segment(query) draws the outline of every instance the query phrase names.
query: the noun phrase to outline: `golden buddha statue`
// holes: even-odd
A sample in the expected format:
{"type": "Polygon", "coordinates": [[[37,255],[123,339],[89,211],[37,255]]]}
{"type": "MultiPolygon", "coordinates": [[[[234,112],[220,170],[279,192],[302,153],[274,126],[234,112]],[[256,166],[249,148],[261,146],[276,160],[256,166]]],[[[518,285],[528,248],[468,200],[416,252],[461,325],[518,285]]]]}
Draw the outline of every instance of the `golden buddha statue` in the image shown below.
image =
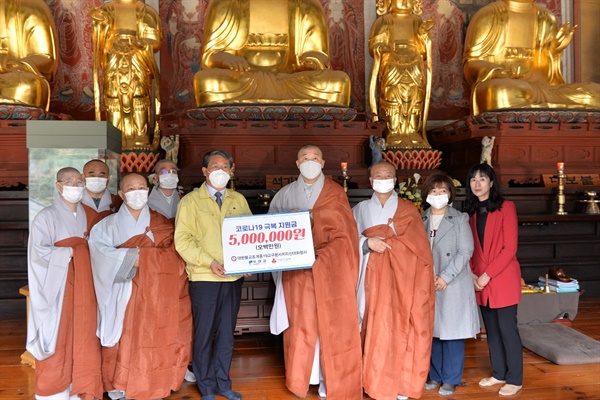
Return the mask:
{"type": "Polygon", "coordinates": [[[90,11],[93,21],[94,73],[94,89],[96,120],[101,120],[100,95],[100,85],[102,85],[106,110],[106,119],[122,132],[122,150],[158,150],[160,135],[158,120],[160,113],[160,74],[153,54],[160,49],[161,33],[159,15],[153,8],[138,0],[112,0],[90,11]],[[149,129],[153,118],[155,129],[149,129]],[[152,101],[154,101],[154,118],[152,116],[152,101]],[[102,71],[102,81],[100,81],[100,71],[102,71]]]}
{"type": "Polygon", "coordinates": [[[42,108],[48,111],[50,100],[50,89],[49,82],[57,71],[56,29],[50,9],[43,0],[0,0],[0,103],[27,105],[42,108]]]}
{"type": "Polygon", "coordinates": [[[421,0],[378,0],[377,7],[378,16],[371,29],[369,44],[369,51],[374,60],[369,91],[370,108],[373,113],[387,116],[386,137],[387,149],[430,149],[426,134],[426,125],[431,95],[431,75],[432,71],[431,42],[428,32],[435,23],[431,20],[423,21],[420,16],[422,9],[421,0]]]}
{"type": "Polygon", "coordinates": [[[473,17],[467,31],[463,57],[465,78],[471,85],[471,100],[473,116],[489,110],[512,108],[547,108],[600,109],[600,85],[596,83],[577,84],[566,84],[560,69],[560,61],[563,51],[571,41],[575,28],[570,28],[568,22],[558,28],[555,17],[547,8],[530,0],[499,0],[481,8],[473,17]]]}
{"type": "Polygon", "coordinates": [[[348,74],[330,69],[328,34],[323,10],[319,0],[211,0],[206,13],[201,68],[194,76],[195,99],[198,106],[221,104],[256,103],[300,104],[304,103],[349,106],[351,87],[348,74]]]}

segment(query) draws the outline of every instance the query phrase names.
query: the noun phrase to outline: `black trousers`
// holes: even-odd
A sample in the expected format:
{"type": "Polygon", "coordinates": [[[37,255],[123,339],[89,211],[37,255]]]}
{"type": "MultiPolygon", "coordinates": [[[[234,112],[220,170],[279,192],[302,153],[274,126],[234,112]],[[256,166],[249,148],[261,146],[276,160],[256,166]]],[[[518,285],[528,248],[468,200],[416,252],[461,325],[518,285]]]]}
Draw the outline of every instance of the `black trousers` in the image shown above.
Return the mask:
{"type": "Polygon", "coordinates": [[[507,384],[518,385],[522,385],[523,377],[523,362],[522,345],[517,325],[517,305],[493,309],[486,306],[480,306],[482,316],[486,330],[487,340],[493,372],[493,377],[499,380],[505,380],[507,384]]]}
{"type": "Polygon", "coordinates": [[[202,395],[218,394],[231,390],[232,385],[229,373],[234,347],[234,334],[240,303],[242,286],[244,279],[242,278],[236,281],[227,282],[192,281],[189,286],[194,322],[193,365],[193,370],[197,380],[197,384],[202,395]]]}

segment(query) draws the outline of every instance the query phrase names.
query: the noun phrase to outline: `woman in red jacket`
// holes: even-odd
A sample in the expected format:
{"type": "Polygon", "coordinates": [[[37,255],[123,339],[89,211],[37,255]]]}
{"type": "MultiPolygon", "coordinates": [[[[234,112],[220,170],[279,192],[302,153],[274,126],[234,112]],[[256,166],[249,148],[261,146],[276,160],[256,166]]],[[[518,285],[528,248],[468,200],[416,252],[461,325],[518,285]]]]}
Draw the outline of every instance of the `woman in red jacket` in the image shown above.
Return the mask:
{"type": "Polygon", "coordinates": [[[477,302],[480,308],[487,334],[487,339],[493,373],[491,377],[483,378],[478,384],[484,388],[504,383],[498,394],[504,396],[514,395],[521,390],[523,377],[523,360],[521,342],[517,325],[517,308],[521,294],[521,271],[516,256],[518,244],[518,228],[516,208],[514,203],[503,198],[499,190],[495,173],[491,166],[484,163],[473,166],[468,172],[465,208],[470,217],[470,224],[474,240],[474,252],[470,263],[477,302]]]}

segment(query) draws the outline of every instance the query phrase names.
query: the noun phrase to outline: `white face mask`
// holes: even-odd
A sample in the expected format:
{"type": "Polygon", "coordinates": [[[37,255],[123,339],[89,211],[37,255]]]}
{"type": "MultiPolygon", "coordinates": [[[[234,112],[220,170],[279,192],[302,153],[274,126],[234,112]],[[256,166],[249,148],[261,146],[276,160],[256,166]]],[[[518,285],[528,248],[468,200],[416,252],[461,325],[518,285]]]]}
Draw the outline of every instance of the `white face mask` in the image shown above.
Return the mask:
{"type": "Polygon", "coordinates": [[[63,199],[70,203],[74,204],[80,202],[83,196],[84,188],[85,187],[73,186],[62,186],[63,189],[61,195],[63,199]]]}
{"type": "Polygon", "coordinates": [[[227,184],[230,179],[230,175],[226,172],[220,169],[214,171],[209,174],[209,179],[212,186],[218,189],[225,188],[227,184]]]}
{"type": "Polygon", "coordinates": [[[85,180],[85,186],[87,190],[93,193],[99,193],[103,192],[106,188],[108,179],[107,178],[97,177],[86,177],[85,180]]]}
{"type": "Polygon", "coordinates": [[[322,167],[321,164],[315,161],[310,160],[302,163],[299,167],[300,172],[302,176],[310,180],[318,177],[321,172],[322,167]]]}
{"type": "Polygon", "coordinates": [[[126,200],[126,204],[130,207],[135,210],[139,210],[143,208],[147,204],[148,196],[148,191],[144,189],[140,190],[135,190],[125,193],[126,200]]]}
{"type": "Polygon", "coordinates": [[[395,183],[393,178],[389,179],[373,179],[373,183],[372,187],[375,192],[383,194],[391,192],[394,189],[395,183]]]}
{"type": "Polygon", "coordinates": [[[426,199],[426,202],[436,209],[441,209],[448,205],[449,199],[449,195],[447,194],[441,194],[443,195],[438,195],[436,196],[432,195],[428,195],[426,199]]]}
{"type": "Polygon", "coordinates": [[[159,184],[160,187],[166,189],[174,189],[177,187],[178,179],[178,175],[173,173],[166,173],[168,174],[160,175],[158,176],[159,184]]]}

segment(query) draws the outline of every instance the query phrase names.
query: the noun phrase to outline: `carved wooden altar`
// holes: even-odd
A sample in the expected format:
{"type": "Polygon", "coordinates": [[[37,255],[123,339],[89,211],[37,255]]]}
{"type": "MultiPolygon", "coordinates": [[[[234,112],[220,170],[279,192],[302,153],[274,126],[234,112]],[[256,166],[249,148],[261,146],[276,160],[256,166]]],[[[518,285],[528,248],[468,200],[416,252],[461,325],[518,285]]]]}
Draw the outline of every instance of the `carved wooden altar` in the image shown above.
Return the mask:
{"type": "Polygon", "coordinates": [[[444,157],[440,169],[456,177],[465,178],[470,167],[480,161],[482,137],[495,136],[492,163],[501,185],[508,186],[513,181],[516,187],[523,183],[535,185],[540,182],[541,174],[556,173],[556,162],[565,162],[565,171],[571,174],[586,173],[596,173],[600,168],[600,111],[520,110],[521,111],[488,112],[475,116],[466,117],[446,126],[432,130],[428,135],[430,144],[435,148],[444,152],[444,157]]]}
{"type": "Polygon", "coordinates": [[[351,182],[362,187],[369,186],[365,153],[368,148],[369,135],[381,136],[385,125],[380,122],[373,122],[369,116],[351,109],[319,106],[244,106],[240,107],[210,107],[204,110],[194,109],[164,117],[161,126],[162,135],[179,135],[180,145],[179,162],[181,183],[185,188],[202,181],[202,157],[207,151],[219,149],[229,152],[235,160],[236,186],[264,188],[266,175],[299,174],[295,163],[298,151],[303,145],[312,144],[319,146],[323,151],[325,163],[323,172],[336,178],[340,173],[340,162],[347,162],[351,182]]]}
{"type": "MultiPolygon", "coordinates": [[[[35,107],[0,104],[0,187],[11,188],[26,185],[28,181],[28,154],[26,144],[26,120],[71,120],[72,118],[65,114],[58,114],[47,112],[43,109],[35,107]]],[[[23,191],[23,186],[18,189],[23,191]]]]}

